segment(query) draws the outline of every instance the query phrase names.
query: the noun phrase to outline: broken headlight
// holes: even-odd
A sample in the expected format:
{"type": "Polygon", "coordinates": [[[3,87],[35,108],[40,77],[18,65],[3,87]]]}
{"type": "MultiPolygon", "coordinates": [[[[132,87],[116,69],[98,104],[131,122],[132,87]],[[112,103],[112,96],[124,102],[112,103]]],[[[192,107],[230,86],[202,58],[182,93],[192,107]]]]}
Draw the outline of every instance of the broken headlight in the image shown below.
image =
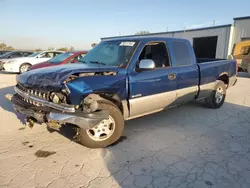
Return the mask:
{"type": "Polygon", "coordinates": [[[68,84],[64,84],[62,91],[64,93],[67,95],[70,94],[70,91],[67,85],[68,84]]]}

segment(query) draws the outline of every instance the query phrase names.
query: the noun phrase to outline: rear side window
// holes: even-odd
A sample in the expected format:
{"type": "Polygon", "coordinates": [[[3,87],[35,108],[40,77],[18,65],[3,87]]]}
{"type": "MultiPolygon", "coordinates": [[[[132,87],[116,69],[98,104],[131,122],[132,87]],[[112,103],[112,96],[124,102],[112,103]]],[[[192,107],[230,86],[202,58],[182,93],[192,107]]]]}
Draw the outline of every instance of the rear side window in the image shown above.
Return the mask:
{"type": "Polygon", "coordinates": [[[25,57],[26,57],[32,54],[31,52],[22,52],[22,56],[25,57]]]}
{"type": "Polygon", "coordinates": [[[187,44],[184,42],[176,41],[175,40],[172,44],[175,61],[175,65],[173,66],[183,66],[192,65],[192,60],[191,56],[192,57],[189,51],[187,44]]]}
{"type": "Polygon", "coordinates": [[[18,57],[22,57],[22,54],[20,52],[16,52],[12,54],[11,55],[12,58],[18,57]]]}

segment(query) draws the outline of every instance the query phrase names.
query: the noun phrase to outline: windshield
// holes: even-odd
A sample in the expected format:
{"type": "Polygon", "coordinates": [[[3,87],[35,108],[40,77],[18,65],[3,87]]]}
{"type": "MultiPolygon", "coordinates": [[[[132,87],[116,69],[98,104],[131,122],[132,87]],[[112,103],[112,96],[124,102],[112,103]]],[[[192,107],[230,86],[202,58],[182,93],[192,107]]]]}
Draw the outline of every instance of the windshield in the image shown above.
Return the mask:
{"type": "Polygon", "coordinates": [[[58,55],[48,61],[50,63],[55,64],[59,64],[66,59],[75,54],[71,53],[64,53],[59,55],[58,55]]]}
{"type": "Polygon", "coordinates": [[[36,52],[32,54],[27,57],[35,57],[41,53],[42,52],[36,52]]]}
{"type": "Polygon", "coordinates": [[[112,66],[116,66],[120,67],[125,68],[130,60],[138,44],[138,41],[118,40],[114,40],[116,41],[104,41],[100,43],[90,51],[82,58],[78,61],[81,63],[95,63],[112,66]]]}

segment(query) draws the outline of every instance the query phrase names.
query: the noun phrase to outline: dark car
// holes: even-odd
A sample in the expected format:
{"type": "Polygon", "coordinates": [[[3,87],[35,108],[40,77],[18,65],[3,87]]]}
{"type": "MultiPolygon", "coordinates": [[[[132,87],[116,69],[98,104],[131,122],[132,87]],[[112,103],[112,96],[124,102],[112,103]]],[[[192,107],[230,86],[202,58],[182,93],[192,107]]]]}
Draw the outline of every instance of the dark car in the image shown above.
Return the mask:
{"type": "Polygon", "coordinates": [[[71,52],[66,52],[55,57],[45,62],[41,63],[31,66],[29,70],[33,70],[35,69],[47,67],[61,65],[70,63],[74,63],[78,62],[78,60],[85,56],[88,52],[89,51],[75,51],[71,52]]]}
{"type": "Polygon", "coordinates": [[[9,59],[22,57],[26,57],[34,53],[35,52],[27,51],[10,51],[8,52],[7,52],[0,56],[0,70],[4,69],[3,68],[4,63],[7,61],[9,61],[9,59]]]}
{"type": "Polygon", "coordinates": [[[11,51],[7,50],[0,50],[0,56],[1,56],[11,51]]]}
{"type": "Polygon", "coordinates": [[[22,57],[26,57],[32,54],[34,52],[28,51],[9,51],[11,52],[4,53],[4,54],[0,56],[0,62],[1,60],[2,59],[6,59],[15,58],[22,57]]]}

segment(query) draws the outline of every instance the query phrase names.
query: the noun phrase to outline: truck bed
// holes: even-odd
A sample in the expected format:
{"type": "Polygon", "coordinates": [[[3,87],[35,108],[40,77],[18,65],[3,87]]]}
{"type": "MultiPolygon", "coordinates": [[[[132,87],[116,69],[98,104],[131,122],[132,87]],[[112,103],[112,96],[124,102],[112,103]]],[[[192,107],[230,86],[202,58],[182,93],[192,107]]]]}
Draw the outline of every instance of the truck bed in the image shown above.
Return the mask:
{"type": "Polygon", "coordinates": [[[228,84],[226,85],[231,86],[235,83],[236,79],[236,61],[234,60],[218,60],[216,61],[199,61],[201,62],[197,64],[199,69],[200,77],[199,83],[200,87],[199,98],[205,97],[208,90],[209,90],[215,86],[213,85],[215,82],[219,77],[225,80],[227,80],[228,84]]]}
{"type": "Polygon", "coordinates": [[[197,58],[196,56],[196,60],[197,64],[204,63],[212,61],[218,61],[225,60],[227,59],[222,59],[216,58],[218,59],[208,58],[197,58]]]}

